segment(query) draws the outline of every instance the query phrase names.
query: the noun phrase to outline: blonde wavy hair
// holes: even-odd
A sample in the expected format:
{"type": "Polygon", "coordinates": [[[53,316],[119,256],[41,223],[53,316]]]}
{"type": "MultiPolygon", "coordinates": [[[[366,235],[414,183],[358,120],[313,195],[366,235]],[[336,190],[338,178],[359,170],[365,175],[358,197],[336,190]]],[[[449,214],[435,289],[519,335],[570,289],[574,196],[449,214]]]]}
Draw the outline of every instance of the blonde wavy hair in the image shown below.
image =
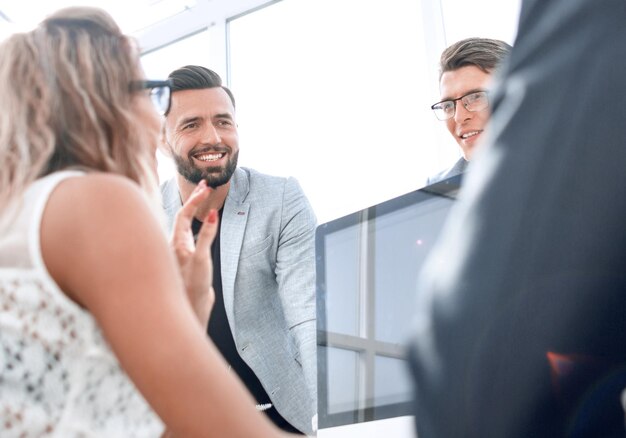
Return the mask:
{"type": "Polygon", "coordinates": [[[154,199],[158,191],[155,156],[159,133],[150,131],[140,120],[130,83],[143,78],[135,41],[124,35],[109,14],[97,8],[74,7],[61,10],[50,16],[31,32],[13,35],[0,45],[0,161],[2,168],[0,175],[0,206],[8,206],[36,179],[62,169],[75,168],[113,173],[125,176],[139,184],[154,199]]]}

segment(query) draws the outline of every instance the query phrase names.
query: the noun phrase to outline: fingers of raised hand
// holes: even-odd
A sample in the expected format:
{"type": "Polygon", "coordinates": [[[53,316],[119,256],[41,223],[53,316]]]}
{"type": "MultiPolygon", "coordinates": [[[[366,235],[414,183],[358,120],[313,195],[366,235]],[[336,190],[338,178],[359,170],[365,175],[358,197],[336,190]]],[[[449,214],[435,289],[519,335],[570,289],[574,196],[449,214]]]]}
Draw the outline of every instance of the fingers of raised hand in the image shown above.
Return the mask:
{"type": "Polygon", "coordinates": [[[177,213],[176,220],[179,224],[181,221],[183,226],[186,222],[191,223],[195,212],[202,201],[206,199],[210,192],[206,184],[206,180],[202,180],[196,187],[187,200],[183,205],[177,213]]]}
{"type": "Polygon", "coordinates": [[[202,180],[196,187],[190,196],[177,213],[175,217],[172,237],[172,241],[175,247],[181,246],[181,245],[185,246],[190,243],[190,239],[192,239],[191,230],[191,225],[196,211],[199,205],[207,198],[210,193],[210,189],[206,186],[206,181],[202,180]]]}
{"type": "Polygon", "coordinates": [[[196,256],[202,259],[210,256],[211,245],[216,235],[218,226],[218,215],[216,209],[211,209],[204,221],[197,238],[196,245],[196,256]]]}

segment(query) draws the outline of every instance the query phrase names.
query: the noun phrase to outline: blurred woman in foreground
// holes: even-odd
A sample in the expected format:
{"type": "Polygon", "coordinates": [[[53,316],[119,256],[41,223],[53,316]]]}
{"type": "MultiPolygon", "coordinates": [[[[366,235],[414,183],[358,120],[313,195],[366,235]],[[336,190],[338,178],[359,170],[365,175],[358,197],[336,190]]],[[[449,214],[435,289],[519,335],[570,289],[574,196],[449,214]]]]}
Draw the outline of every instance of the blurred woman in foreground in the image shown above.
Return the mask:
{"type": "Polygon", "coordinates": [[[218,225],[215,211],[210,212],[195,246],[189,228],[196,206],[209,192],[202,182],[178,218],[171,251],[160,223],[154,155],[161,122],[150,98],[151,92],[163,112],[169,103],[168,83],[144,80],[136,46],[104,11],[90,8],[70,8],[54,13],[31,32],[13,35],[0,46],[0,206],[0,436],[86,436],[131,437],[168,435],[184,437],[283,437],[255,408],[253,399],[231,373],[204,332],[213,301],[210,247],[218,225]]]}

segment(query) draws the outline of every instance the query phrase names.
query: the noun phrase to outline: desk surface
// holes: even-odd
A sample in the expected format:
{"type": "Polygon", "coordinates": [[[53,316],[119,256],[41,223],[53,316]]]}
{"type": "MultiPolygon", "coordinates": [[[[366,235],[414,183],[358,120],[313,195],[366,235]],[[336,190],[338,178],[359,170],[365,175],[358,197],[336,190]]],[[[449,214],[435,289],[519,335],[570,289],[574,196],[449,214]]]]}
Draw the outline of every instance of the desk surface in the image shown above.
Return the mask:
{"type": "Polygon", "coordinates": [[[317,438],[378,438],[382,437],[405,438],[416,438],[414,420],[413,416],[398,417],[367,422],[321,429],[317,433],[317,438]]]}

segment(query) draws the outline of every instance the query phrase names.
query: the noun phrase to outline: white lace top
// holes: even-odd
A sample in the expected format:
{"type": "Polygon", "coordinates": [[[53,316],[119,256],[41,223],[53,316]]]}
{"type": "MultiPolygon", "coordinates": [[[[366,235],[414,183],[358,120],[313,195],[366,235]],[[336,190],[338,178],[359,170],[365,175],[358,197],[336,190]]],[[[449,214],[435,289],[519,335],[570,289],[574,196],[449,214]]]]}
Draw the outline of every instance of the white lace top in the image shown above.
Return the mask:
{"type": "Polygon", "coordinates": [[[56,172],[35,182],[27,191],[16,211],[0,229],[0,438],[53,437],[63,438],[86,437],[158,437],[163,431],[163,425],[123,371],[90,313],[73,302],[60,290],[47,271],[42,259],[39,233],[42,213],[50,194],[59,182],[66,178],[80,176],[81,172],[56,172]]]}

